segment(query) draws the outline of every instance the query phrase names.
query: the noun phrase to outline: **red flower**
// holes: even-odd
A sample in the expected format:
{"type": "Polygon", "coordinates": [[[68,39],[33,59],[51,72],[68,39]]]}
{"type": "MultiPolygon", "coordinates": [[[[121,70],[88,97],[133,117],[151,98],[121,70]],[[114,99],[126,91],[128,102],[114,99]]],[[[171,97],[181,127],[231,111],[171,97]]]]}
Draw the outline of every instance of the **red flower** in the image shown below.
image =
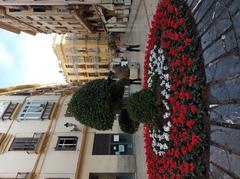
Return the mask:
{"type": "Polygon", "coordinates": [[[187,64],[189,68],[190,67],[191,67],[193,63],[193,59],[191,57],[189,58],[187,63],[189,64],[187,64]]]}
{"type": "Polygon", "coordinates": [[[174,48],[172,46],[170,49],[170,53],[172,56],[176,56],[176,52],[174,48]]]}
{"type": "Polygon", "coordinates": [[[187,151],[187,148],[185,146],[181,148],[181,151],[183,155],[186,155],[187,151]]]}
{"type": "Polygon", "coordinates": [[[163,47],[164,48],[168,48],[170,46],[171,42],[170,40],[166,39],[166,36],[162,35],[161,38],[161,43],[163,47]]]}
{"type": "Polygon", "coordinates": [[[182,60],[183,64],[186,64],[187,63],[187,59],[185,55],[182,55],[182,60]]]}
{"type": "Polygon", "coordinates": [[[192,98],[192,94],[188,92],[186,92],[185,95],[186,99],[189,100],[192,98]]]}
{"type": "Polygon", "coordinates": [[[174,174],[172,177],[172,179],[181,179],[181,175],[179,174],[174,174]]]}
{"type": "Polygon", "coordinates": [[[193,104],[190,108],[190,109],[192,113],[196,113],[197,111],[197,107],[194,105],[193,104]]]}
{"type": "Polygon", "coordinates": [[[191,44],[192,40],[191,38],[186,38],[185,41],[185,45],[188,46],[191,44]]]}
{"type": "Polygon", "coordinates": [[[188,82],[188,77],[186,76],[184,76],[182,82],[183,84],[187,84],[188,82]]]}
{"type": "Polygon", "coordinates": [[[184,47],[182,45],[178,47],[178,52],[183,52],[184,51],[184,47]]]}
{"type": "Polygon", "coordinates": [[[190,143],[188,143],[187,146],[188,152],[190,152],[191,153],[194,149],[194,145],[193,145],[190,143]]]}
{"type": "Polygon", "coordinates": [[[191,129],[192,129],[192,128],[196,122],[194,121],[196,120],[190,119],[186,124],[187,127],[191,129]]]}
{"type": "Polygon", "coordinates": [[[194,145],[198,144],[202,139],[200,138],[202,137],[200,137],[193,132],[192,137],[192,142],[190,142],[194,145]]]}
{"type": "Polygon", "coordinates": [[[180,68],[180,73],[181,73],[185,72],[185,68],[183,67],[180,68]]]}
{"type": "Polygon", "coordinates": [[[184,18],[180,18],[178,21],[180,25],[181,23],[181,25],[185,24],[185,22],[184,18]]]}
{"type": "Polygon", "coordinates": [[[189,78],[189,86],[192,86],[194,81],[195,81],[196,77],[195,75],[191,75],[189,78]]]}
{"type": "Polygon", "coordinates": [[[195,167],[193,163],[190,163],[189,166],[191,172],[193,172],[195,169],[195,167]]]}

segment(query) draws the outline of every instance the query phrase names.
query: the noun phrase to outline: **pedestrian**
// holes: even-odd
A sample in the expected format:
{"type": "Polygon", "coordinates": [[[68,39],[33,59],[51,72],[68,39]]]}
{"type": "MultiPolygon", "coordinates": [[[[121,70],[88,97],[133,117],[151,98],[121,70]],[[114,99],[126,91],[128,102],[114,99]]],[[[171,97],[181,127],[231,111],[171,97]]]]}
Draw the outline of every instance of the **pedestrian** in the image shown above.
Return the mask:
{"type": "Polygon", "coordinates": [[[113,76],[118,79],[123,81],[124,83],[124,84],[128,85],[133,84],[137,84],[141,85],[141,80],[140,78],[136,79],[129,79],[130,71],[128,67],[122,67],[118,65],[117,65],[113,67],[114,72],[110,71],[108,77],[108,83],[111,84],[113,76]]]}
{"type": "Polygon", "coordinates": [[[107,77],[108,85],[109,85],[114,81],[116,80],[113,80],[113,74],[114,74],[111,70],[108,74],[108,79],[107,77]]]}
{"type": "Polygon", "coordinates": [[[121,46],[117,47],[116,52],[118,53],[122,53],[127,51],[134,52],[139,52],[140,51],[139,47],[141,46],[139,45],[123,45],[125,46],[121,46]]]}

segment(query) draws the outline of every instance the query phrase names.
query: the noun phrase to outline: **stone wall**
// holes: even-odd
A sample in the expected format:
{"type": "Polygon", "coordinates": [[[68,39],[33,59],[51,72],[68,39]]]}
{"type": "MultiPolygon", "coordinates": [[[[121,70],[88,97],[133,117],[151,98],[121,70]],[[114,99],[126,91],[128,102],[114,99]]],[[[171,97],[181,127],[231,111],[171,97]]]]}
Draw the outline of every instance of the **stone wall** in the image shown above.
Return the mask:
{"type": "Polygon", "coordinates": [[[201,41],[202,51],[205,67],[205,71],[208,88],[209,90],[205,92],[208,94],[209,110],[211,127],[210,166],[210,177],[216,179],[227,178],[240,178],[240,0],[186,0],[193,14],[197,27],[201,41]]]}

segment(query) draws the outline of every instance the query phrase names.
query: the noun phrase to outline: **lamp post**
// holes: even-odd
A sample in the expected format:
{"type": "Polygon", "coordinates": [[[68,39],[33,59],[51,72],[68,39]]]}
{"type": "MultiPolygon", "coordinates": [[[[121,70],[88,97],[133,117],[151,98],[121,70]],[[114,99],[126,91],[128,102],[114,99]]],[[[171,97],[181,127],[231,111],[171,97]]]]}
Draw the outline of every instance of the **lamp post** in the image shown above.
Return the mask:
{"type": "Polygon", "coordinates": [[[78,125],[71,123],[67,122],[63,125],[67,128],[69,127],[73,127],[73,129],[71,129],[71,132],[76,131],[81,131],[79,132],[83,131],[78,127],[76,126],[78,125]]]}

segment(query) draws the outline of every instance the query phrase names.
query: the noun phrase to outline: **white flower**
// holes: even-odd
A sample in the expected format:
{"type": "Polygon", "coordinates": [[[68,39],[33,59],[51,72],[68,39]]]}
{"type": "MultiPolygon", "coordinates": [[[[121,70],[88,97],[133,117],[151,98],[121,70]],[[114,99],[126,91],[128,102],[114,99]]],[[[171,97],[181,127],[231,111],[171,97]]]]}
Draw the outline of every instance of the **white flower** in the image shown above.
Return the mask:
{"type": "Polygon", "coordinates": [[[158,53],[162,54],[163,53],[163,49],[161,48],[159,48],[158,53]]]}
{"type": "Polygon", "coordinates": [[[170,127],[166,126],[163,126],[163,128],[165,132],[169,132],[170,131],[170,127]]]}
{"type": "Polygon", "coordinates": [[[171,126],[171,122],[169,121],[168,120],[167,124],[170,128],[171,126]]]}
{"type": "Polygon", "coordinates": [[[165,140],[168,141],[169,141],[169,135],[165,135],[165,140]]]}
{"type": "Polygon", "coordinates": [[[170,115],[170,113],[168,112],[166,112],[163,117],[165,119],[169,117],[170,115]]]}

